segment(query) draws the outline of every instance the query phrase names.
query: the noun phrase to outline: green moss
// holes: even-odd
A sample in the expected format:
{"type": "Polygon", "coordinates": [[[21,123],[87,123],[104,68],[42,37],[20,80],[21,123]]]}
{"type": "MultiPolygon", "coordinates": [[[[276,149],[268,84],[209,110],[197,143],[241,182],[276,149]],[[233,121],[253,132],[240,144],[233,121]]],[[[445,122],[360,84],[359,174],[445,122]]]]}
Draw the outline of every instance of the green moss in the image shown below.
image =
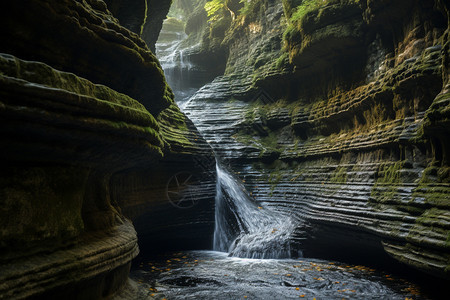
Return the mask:
{"type": "Polygon", "coordinates": [[[239,2],[245,5],[239,10],[240,15],[246,16],[250,16],[250,15],[255,13],[255,9],[258,8],[260,8],[263,4],[264,6],[264,1],[260,0],[254,0],[250,1],[246,0],[242,0],[239,2]]]}
{"type": "MultiPolygon", "coordinates": [[[[328,0],[303,0],[300,4],[293,9],[290,4],[283,3],[285,8],[289,10],[288,17],[288,25],[283,34],[284,48],[289,51],[291,60],[305,49],[311,42],[311,37],[305,34],[304,23],[310,23],[310,21],[317,22],[319,21],[323,11],[328,7],[330,7],[335,4],[343,7],[346,5],[353,5],[358,4],[360,0],[348,0],[344,1],[328,0]]],[[[320,35],[323,37],[317,37],[314,39],[320,39],[325,36],[334,36],[338,38],[347,36],[351,33],[345,31],[348,29],[341,26],[332,26],[329,28],[322,27],[320,35]]]]}
{"type": "Polygon", "coordinates": [[[371,194],[371,200],[379,203],[388,202],[394,201],[395,197],[398,192],[398,187],[402,184],[401,177],[401,172],[400,172],[403,167],[403,161],[396,161],[398,162],[387,164],[381,164],[377,172],[377,179],[372,189],[371,194]]]}
{"type": "Polygon", "coordinates": [[[281,56],[276,60],[276,67],[279,69],[283,69],[289,62],[289,54],[287,52],[283,52],[281,56]]]}
{"type": "Polygon", "coordinates": [[[272,196],[274,191],[276,187],[280,182],[282,178],[283,177],[281,172],[279,172],[281,171],[277,169],[272,171],[271,172],[269,176],[268,181],[270,185],[270,191],[269,196],[272,196]]]}
{"type": "Polygon", "coordinates": [[[181,112],[177,106],[173,104],[168,108],[161,112],[158,117],[158,121],[160,125],[160,134],[163,140],[167,142],[168,144],[173,146],[177,145],[186,148],[186,149],[192,147],[194,141],[189,140],[188,137],[191,136],[190,129],[188,128],[186,116],[181,112]]]}
{"type": "Polygon", "coordinates": [[[450,193],[445,185],[436,185],[436,183],[447,183],[448,177],[447,178],[448,167],[443,167],[439,168],[431,165],[424,170],[418,184],[417,188],[414,189],[412,196],[412,201],[417,198],[423,198],[428,205],[430,205],[443,208],[450,209],[450,193]]]}
{"type": "Polygon", "coordinates": [[[67,166],[54,166],[50,167],[4,168],[0,178],[0,204],[2,208],[0,212],[0,225],[2,229],[0,233],[1,247],[10,242],[14,245],[32,244],[36,242],[52,241],[57,244],[74,238],[83,232],[84,226],[81,213],[87,180],[88,170],[83,168],[67,166]]]}
{"type": "Polygon", "coordinates": [[[330,179],[330,182],[336,184],[345,184],[347,180],[347,168],[342,166],[338,167],[337,167],[333,173],[330,179]]]}

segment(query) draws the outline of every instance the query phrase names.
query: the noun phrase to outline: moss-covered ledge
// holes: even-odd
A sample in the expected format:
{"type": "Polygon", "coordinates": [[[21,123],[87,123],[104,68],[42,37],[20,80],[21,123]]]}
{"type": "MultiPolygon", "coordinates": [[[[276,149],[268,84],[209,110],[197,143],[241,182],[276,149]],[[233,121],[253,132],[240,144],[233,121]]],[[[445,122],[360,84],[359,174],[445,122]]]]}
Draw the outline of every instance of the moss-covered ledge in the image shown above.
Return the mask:
{"type": "Polygon", "coordinates": [[[71,299],[107,299],[120,291],[128,277],[130,262],[138,253],[136,232],[129,221],[121,220],[119,224],[108,230],[83,234],[76,239],[73,246],[66,247],[50,253],[28,256],[6,262],[0,262],[0,299],[27,299],[38,296],[42,299],[60,299],[69,297],[71,299]]]}
{"type": "Polygon", "coordinates": [[[110,194],[110,179],[113,174],[121,170],[142,165],[152,165],[163,157],[164,145],[156,119],[136,100],[102,85],[97,85],[74,74],[59,71],[43,63],[22,60],[12,55],[0,54],[0,146],[2,150],[0,180],[0,299],[21,299],[29,297],[60,298],[70,293],[73,299],[108,298],[118,292],[127,280],[130,262],[138,253],[136,232],[130,222],[124,219],[117,204],[112,201],[110,194]]]}
{"type": "Polygon", "coordinates": [[[31,1],[18,0],[11,2],[1,2],[0,7],[0,33],[5,42],[0,45],[0,52],[8,53],[24,59],[43,62],[59,70],[72,72],[95,83],[105,85],[119,92],[126,94],[142,103],[151,113],[156,114],[172,103],[171,92],[165,81],[163,72],[157,59],[138,35],[119,25],[118,20],[108,11],[104,1],[93,0],[79,1],[71,0],[53,1],[55,0],[31,1]]]}
{"type": "Polygon", "coordinates": [[[57,161],[66,162],[67,156],[76,157],[81,161],[99,164],[103,161],[109,164],[114,161],[123,168],[140,162],[130,159],[134,156],[141,157],[146,153],[151,157],[161,157],[163,144],[159,134],[159,126],[151,114],[138,102],[105,86],[94,84],[73,74],[58,71],[42,63],[22,61],[9,55],[0,55],[0,81],[2,98],[0,108],[3,126],[1,133],[3,149],[10,159],[48,161],[57,161]],[[127,149],[128,157],[124,157],[120,151],[112,152],[106,150],[113,145],[118,149],[127,149]],[[96,157],[92,155],[97,152],[105,155],[96,157]],[[57,140],[59,147],[54,147],[57,140]],[[32,147],[33,143],[40,147],[32,147]],[[69,136],[66,131],[72,132],[69,136]]]}

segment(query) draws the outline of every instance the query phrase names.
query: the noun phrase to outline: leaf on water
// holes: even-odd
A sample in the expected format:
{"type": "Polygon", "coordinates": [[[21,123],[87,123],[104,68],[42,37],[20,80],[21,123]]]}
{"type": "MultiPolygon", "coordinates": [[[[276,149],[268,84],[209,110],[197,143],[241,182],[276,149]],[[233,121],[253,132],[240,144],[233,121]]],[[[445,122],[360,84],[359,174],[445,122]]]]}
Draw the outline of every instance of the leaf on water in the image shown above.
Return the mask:
{"type": "Polygon", "coordinates": [[[263,207],[259,206],[258,205],[258,209],[263,209],[263,207]]]}
{"type": "Polygon", "coordinates": [[[306,296],[303,294],[298,296],[301,298],[304,298],[306,296]]]}
{"type": "Polygon", "coordinates": [[[299,289],[299,287],[294,288],[298,291],[299,289]]]}

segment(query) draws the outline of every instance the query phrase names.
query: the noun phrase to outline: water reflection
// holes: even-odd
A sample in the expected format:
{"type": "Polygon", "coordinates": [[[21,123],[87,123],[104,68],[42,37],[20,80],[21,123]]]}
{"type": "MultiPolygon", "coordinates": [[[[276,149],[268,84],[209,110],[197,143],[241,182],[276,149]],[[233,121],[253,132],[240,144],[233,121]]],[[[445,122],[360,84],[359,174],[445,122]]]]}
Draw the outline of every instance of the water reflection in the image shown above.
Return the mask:
{"type": "Polygon", "coordinates": [[[174,253],[159,257],[153,261],[141,260],[131,274],[132,278],[139,282],[141,289],[146,291],[146,297],[173,299],[313,299],[420,299],[425,299],[416,286],[401,278],[363,266],[346,265],[341,263],[306,258],[296,259],[252,259],[229,257],[226,253],[210,251],[195,251],[174,253]]]}

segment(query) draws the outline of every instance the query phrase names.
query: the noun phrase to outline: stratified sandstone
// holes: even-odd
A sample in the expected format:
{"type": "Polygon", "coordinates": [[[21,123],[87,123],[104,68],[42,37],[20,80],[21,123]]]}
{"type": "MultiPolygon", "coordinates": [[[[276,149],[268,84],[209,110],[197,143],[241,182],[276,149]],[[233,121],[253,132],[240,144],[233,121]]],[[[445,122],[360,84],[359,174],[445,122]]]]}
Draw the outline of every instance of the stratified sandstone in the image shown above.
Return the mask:
{"type": "MultiPolygon", "coordinates": [[[[207,184],[215,181],[215,161],[208,146],[192,125],[173,102],[173,95],[166,83],[158,61],[139,36],[121,26],[102,1],[19,1],[3,2],[0,6],[0,30],[3,41],[0,46],[0,145],[1,150],[0,195],[0,299],[22,299],[32,297],[47,299],[108,299],[120,292],[127,282],[131,260],[139,253],[137,241],[153,250],[163,249],[166,243],[174,247],[186,242],[194,249],[212,241],[214,218],[214,189],[207,184]],[[181,209],[173,205],[167,195],[168,183],[180,171],[187,171],[197,179],[190,184],[202,186],[196,192],[199,200],[190,207],[181,209]],[[156,212],[161,218],[146,217],[156,212]],[[138,225],[137,234],[131,221],[138,225]],[[179,218],[169,217],[178,214],[179,218]]],[[[175,190],[183,196],[183,190],[175,190]]]]}
{"type": "Polygon", "coordinates": [[[186,108],[186,112],[220,156],[229,162],[255,198],[267,207],[290,215],[299,220],[300,232],[298,242],[306,255],[353,259],[359,257],[366,261],[387,258],[386,253],[405,264],[437,276],[449,278],[450,193],[448,152],[449,70],[449,8],[445,1],[336,1],[287,1],[254,1],[241,10],[222,35],[214,35],[214,25],[209,25],[210,35],[204,46],[223,36],[220,45],[228,51],[225,74],[199,90],[186,108]]]}

